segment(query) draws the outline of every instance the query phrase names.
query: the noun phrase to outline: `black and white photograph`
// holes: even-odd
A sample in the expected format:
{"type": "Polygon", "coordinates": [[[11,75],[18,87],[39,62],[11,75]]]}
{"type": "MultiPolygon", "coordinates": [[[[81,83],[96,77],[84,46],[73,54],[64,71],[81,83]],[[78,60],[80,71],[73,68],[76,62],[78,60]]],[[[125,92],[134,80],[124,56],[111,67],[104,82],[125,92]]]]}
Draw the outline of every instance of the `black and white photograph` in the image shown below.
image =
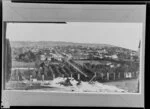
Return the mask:
{"type": "Polygon", "coordinates": [[[12,106],[40,106],[45,107],[58,106],[97,107],[144,107],[145,87],[145,81],[146,68],[145,63],[146,55],[147,31],[150,27],[147,27],[147,11],[148,5],[144,2],[138,3],[140,4],[123,2],[108,2],[85,1],[81,3],[58,2],[46,0],[44,1],[40,0],[32,1],[26,0],[22,1],[18,0],[3,0],[2,5],[3,8],[2,13],[2,71],[2,105],[4,108],[8,108],[12,106]]]}
{"type": "Polygon", "coordinates": [[[116,94],[133,94],[139,94],[141,89],[141,82],[140,61],[140,54],[142,39],[142,35],[143,27],[142,23],[126,23],[97,22],[62,22],[60,23],[7,23],[6,34],[6,39],[7,65],[6,63],[7,70],[5,76],[5,84],[6,90],[13,90],[36,91],[56,92],[79,93],[116,94]]]}

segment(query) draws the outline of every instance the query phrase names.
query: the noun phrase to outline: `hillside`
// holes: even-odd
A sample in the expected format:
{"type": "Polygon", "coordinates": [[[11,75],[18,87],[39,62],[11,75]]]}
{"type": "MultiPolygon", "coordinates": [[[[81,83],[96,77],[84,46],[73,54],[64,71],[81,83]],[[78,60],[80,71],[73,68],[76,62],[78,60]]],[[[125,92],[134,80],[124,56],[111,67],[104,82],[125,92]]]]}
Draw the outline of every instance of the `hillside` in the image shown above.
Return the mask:
{"type": "Polygon", "coordinates": [[[35,46],[46,47],[61,46],[69,46],[69,45],[73,46],[71,45],[76,46],[82,45],[80,46],[94,47],[114,47],[112,45],[104,44],[98,44],[84,43],[77,43],[69,42],[55,41],[38,41],[34,42],[28,41],[10,41],[11,47],[34,47],[35,46]]]}

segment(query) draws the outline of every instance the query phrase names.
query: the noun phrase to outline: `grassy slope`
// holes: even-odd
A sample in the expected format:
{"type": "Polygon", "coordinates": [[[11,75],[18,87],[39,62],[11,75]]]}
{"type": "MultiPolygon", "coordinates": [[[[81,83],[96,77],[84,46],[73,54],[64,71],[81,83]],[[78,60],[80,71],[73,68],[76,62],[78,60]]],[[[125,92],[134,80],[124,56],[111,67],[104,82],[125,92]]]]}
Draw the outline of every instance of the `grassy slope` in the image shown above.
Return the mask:
{"type": "Polygon", "coordinates": [[[35,67],[35,63],[33,62],[25,63],[27,62],[22,62],[14,61],[13,59],[12,63],[12,67],[15,68],[34,68],[35,67]]]}

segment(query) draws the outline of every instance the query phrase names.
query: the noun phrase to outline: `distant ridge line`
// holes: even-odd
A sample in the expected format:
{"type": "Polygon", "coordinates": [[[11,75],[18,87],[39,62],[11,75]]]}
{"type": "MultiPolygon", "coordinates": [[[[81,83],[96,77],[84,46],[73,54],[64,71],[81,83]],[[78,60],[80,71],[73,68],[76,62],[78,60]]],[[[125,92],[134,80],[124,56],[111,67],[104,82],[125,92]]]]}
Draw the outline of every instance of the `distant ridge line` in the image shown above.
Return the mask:
{"type": "Polygon", "coordinates": [[[62,43],[69,44],[78,44],[76,45],[80,44],[83,45],[81,44],[86,45],[103,45],[110,46],[114,46],[115,45],[105,44],[101,43],[103,44],[93,43],[86,43],[74,42],[60,41],[9,41],[12,43],[55,43],[59,44],[57,43],[62,44],[62,43]]]}
{"type": "MultiPolygon", "coordinates": [[[[106,47],[116,47],[128,50],[132,50],[130,49],[121,47],[113,45],[107,44],[105,44],[101,43],[103,44],[93,43],[83,43],[73,42],[59,41],[10,41],[11,46],[14,47],[30,47],[39,46],[43,47],[41,46],[47,47],[62,46],[68,46],[75,45],[73,46],[78,46],[82,45],[80,46],[93,47],[103,47],[101,48],[106,47]]],[[[136,51],[134,50],[133,50],[131,51],[136,51]]]]}

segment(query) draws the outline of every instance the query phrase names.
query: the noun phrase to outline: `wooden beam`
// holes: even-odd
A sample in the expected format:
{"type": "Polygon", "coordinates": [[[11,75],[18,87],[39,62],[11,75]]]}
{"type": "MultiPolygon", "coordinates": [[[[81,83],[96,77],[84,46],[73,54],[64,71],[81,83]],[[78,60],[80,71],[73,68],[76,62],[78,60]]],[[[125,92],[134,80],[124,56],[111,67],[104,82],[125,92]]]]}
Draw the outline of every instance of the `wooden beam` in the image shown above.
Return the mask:
{"type": "Polygon", "coordinates": [[[91,82],[96,76],[96,71],[95,74],[91,79],[89,82],[91,82]]]}
{"type": "Polygon", "coordinates": [[[71,63],[67,60],[65,60],[66,62],[74,68],[79,72],[86,77],[89,77],[77,67],[71,63]]]}

